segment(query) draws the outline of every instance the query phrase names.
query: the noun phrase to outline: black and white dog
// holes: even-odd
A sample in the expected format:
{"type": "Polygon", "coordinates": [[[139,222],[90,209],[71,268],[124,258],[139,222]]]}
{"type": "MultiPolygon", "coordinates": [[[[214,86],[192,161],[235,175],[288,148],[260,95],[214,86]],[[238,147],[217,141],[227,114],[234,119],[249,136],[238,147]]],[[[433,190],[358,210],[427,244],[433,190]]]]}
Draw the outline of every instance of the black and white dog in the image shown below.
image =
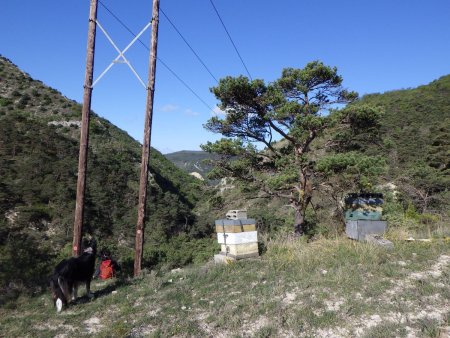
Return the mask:
{"type": "Polygon", "coordinates": [[[93,238],[92,240],[84,240],[82,246],[83,250],[83,254],[78,257],[74,257],[63,260],[56,266],[53,274],[50,280],[50,287],[54,304],[58,312],[62,311],[63,306],[67,306],[70,300],[75,300],[77,297],[77,289],[79,284],[85,283],[88,297],[91,298],[94,296],[90,292],[90,284],[95,270],[96,250],[96,242],[93,238]]]}

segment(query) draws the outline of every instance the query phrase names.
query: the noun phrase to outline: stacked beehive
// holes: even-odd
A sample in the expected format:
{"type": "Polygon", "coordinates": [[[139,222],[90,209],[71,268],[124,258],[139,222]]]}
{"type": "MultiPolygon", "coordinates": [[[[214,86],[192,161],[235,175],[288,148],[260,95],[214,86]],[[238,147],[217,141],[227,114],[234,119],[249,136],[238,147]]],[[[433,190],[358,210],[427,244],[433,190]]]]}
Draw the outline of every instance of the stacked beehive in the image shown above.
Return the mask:
{"type": "Polygon", "coordinates": [[[259,256],[257,238],[256,223],[254,219],[248,219],[247,214],[245,210],[230,210],[226,215],[226,219],[215,220],[215,224],[218,241],[221,246],[221,251],[219,255],[223,257],[216,257],[216,260],[226,257],[236,260],[246,258],[259,256]]]}
{"type": "Polygon", "coordinates": [[[381,220],[382,216],[383,195],[379,193],[352,193],[347,196],[345,200],[345,211],[344,215],[346,222],[346,233],[348,237],[356,240],[365,241],[368,235],[378,235],[382,236],[385,232],[387,227],[387,222],[381,220]]]}

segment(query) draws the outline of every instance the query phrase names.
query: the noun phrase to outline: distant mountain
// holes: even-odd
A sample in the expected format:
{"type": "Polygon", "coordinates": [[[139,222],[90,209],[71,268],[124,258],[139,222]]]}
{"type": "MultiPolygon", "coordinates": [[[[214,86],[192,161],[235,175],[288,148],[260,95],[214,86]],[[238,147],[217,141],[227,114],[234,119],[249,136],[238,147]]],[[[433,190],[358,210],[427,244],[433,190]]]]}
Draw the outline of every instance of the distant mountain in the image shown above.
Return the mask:
{"type": "Polygon", "coordinates": [[[207,160],[216,158],[216,155],[210,154],[206,152],[202,151],[179,151],[168,154],[163,155],[173,163],[179,168],[189,173],[198,173],[205,179],[207,174],[212,168],[212,166],[205,163],[204,161],[207,160]]]}

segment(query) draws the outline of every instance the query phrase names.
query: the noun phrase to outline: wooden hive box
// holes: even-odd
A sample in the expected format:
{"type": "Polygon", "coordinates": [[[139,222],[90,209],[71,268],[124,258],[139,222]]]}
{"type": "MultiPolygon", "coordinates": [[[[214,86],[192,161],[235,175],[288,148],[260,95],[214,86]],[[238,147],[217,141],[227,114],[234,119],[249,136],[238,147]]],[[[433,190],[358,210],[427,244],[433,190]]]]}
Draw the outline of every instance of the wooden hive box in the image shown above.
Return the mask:
{"type": "Polygon", "coordinates": [[[224,254],[231,257],[235,259],[241,259],[253,257],[259,257],[258,244],[259,243],[255,242],[254,243],[240,244],[221,244],[221,254],[224,254]]]}
{"type": "Polygon", "coordinates": [[[216,233],[234,233],[243,232],[256,231],[256,223],[255,219],[238,219],[234,220],[230,219],[223,219],[217,220],[215,222],[216,233]]]}

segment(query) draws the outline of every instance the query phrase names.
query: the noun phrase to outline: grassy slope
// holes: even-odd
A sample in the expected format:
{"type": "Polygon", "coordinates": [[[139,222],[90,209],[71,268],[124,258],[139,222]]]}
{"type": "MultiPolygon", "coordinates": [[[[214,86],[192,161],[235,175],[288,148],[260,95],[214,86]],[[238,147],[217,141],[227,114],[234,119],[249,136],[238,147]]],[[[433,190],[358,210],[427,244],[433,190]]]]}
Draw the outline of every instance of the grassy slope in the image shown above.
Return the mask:
{"type": "Polygon", "coordinates": [[[161,274],[151,273],[133,281],[96,282],[94,286],[97,297],[87,304],[82,301],[60,314],[55,313],[48,295],[23,300],[0,310],[0,324],[2,335],[10,337],[45,337],[65,333],[72,338],[89,334],[99,337],[119,336],[188,337],[302,337],[319,336],[400,337],[408,335],[437,337],[448,328],[450,315],[450,247],[448,242],[440,241],[430,243],[412,242],[395,242],[395,248],[390,251],[345,239],[321,240],[308,244],[302,241],[280,240],[266,243],[267,251],[261,259],[244,261],[229,265],[210,265],[161,274]]]}

